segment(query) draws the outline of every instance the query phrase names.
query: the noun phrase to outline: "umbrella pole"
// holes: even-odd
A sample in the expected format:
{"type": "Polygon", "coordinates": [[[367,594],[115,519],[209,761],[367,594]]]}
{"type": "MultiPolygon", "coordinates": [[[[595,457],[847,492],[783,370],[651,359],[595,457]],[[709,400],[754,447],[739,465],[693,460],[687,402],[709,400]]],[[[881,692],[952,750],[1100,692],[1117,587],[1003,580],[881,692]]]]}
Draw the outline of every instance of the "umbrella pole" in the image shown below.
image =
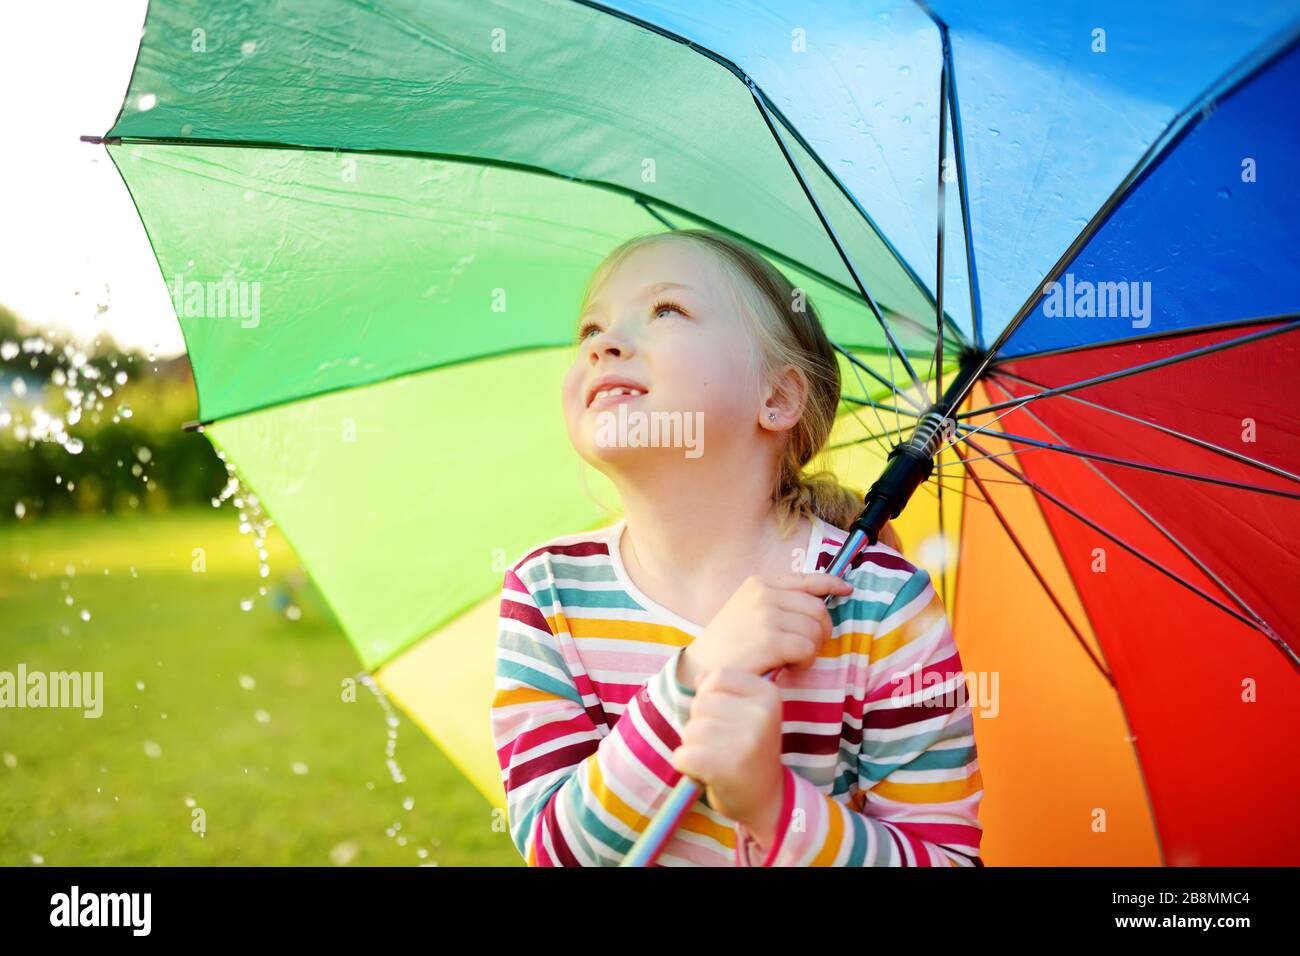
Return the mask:
{"type": "MultiPolygon", "coordinates": [[[[848,529],[849,533],[826,572],[842,578],[852,561],[863,548],[875,543],[886,521],[899,516],[914,492],[932,473],[935,456],[955,427],[955,404],[963,398],[971,381],[981,370],[979,353],[972,351],[965,355],[958,373],[945,391],[943,398],[928,409],[918,420],[909,439],[891,450],[884,470],[864,498],[864,510],[848,529]]],[[[703,791],[703,784],[684,774],[619,866],[651,867],[703,791]]],[[[775,668],[761,676],[772,681],[785,668],[775,668]]],[[[825,600],[828,604],[835,595],[830,595],[825,600]]]]}

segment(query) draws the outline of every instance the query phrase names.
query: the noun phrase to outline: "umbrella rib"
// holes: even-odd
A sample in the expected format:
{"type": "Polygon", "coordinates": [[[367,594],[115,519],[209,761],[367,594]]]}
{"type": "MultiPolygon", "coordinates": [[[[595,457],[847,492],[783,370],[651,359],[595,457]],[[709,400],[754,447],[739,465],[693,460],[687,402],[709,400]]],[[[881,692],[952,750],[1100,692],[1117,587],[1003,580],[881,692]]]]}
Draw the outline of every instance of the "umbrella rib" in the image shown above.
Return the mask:
{"type": "Polygon", "coordinates": [[[747,85],[765,123],[837,252],[883,331],[887,340],[897,354],[918,392],[924,396],[926,390],[906,354],[897,342],[891,329],[874,299],[863,282],[856,267],[844,249],[834,228],[827,218],[804,176],[802,171],[773,122],[764,97],[751,78],[745,77],[747,85]]]}
{"type": "MultiPolygon", "coordinates": [[[[1022,405],[1043,398],[1066,394],[1070,392],[1176,364],[1295,330],[1300,328],[1300,318],[1274,327],[1150,362],[1048,389],[1012,400],[988,405],[981,408],[959,413],[956,418],[968,418],[1010,407],[1022,405]]],[[[1295,319],[1294,314],[1286,317],[1295,319]]]]}
{"type": "Polygon", "coordinates": [[[1296,317],[1296,313],[1283,313],[1261,317],[1250,317],[1175,329],[1122,337],[1098,341],[1086,341],[1056,348],[997,356],[990,364],[991,368],[997,369],[1009,363],[1052,356],[1068,355],[1080,352],[1158,341],[1172,341],[1193,335],[1254,325],[1263,325],[1285,321],[1296,317]]]}
{"type": "Polygon", "coordinates": [[[941,485],[936,478],[931,478],[926,481],[935,481],[936,485],[942,487],[946,487],[949,492],[970,500],[978,502],[984,502],[988,501],[984,497],[975,495],[960,487],[949,487],[941,485]]]}
{"type": "Polygon", "coordinates": [[[948,104],[950,112],[959,197],[963,226],[963,234],[967,265],[972,324],[976,348],[981,350],[984,346],[982,305],[979,293],[978,276],[971,228],[965,155],[954,63],[946,22],[938,21],[942,39],[942,46],[948,77],[948,104]]]}
{"type": "MultiPolygon", "coordinates": [[[[1070,400],[1083,405],[1159,431],[1202,448],[1275,475],[1300,483],[1300,477],[1291,472],[1168,427],[1073,395],[1066,395],[1070,400]]],[[[1046,388],[1041,384],[1019,375],[1001,370],[994,370],[987,378],[991,380],[997,377],[1005,377],[1036,388],[1046,388]]],[[[1011,395],[1010,391],[999,385],[1004,394],[1011,395]]],[[[1037,416],[1030,410],[1028,414],[1038,420],[1037,416]]]]}
{"type": "Polygon", "coordinates": [[[878,410],[904,415],[913,418],[919,417],[918,413],[907,409],[901,409],[893,405],[882,404],[869,399],[864,399],[856,396],[842,395],[842,400],[858,405],[871,407],[878,410]]]}
{"type": "MultiPolygon", "coordinates": [[[[1104,481],[1189,559],[1194,563],[1248,614],[1255,619],[1263,630],[1272,631],[1272,627],[1243,599],[1225,582],[1173,534],[1168,530],[1126,492],[1109,476],[1104,473],[1093,462],[1087,461],[1088,467],[1104,481]]],[[[1027,414],[1057,440],[1064,441],[1061,435],[1052,428],[1031,410],[1027,410],[1027,414]]],[[[1004,393],[1009,394],[1002,386],[998,386],[1004,393]]]]}
{"type": "MultiPolygon", "coordinates": [[[[1091,649],[1083,642],[1084,648],[1109,682],[1116,694],[1116,700],[1124,720],[1127,733],[1126,739],[1132,750],[1135,761],[1140,765],[1141,761],[1135,745],[1136,739],[1132,731],[1132,725],[1127,708],[1115,682],[1108,661],[1105,661],[1105,651],[1099,638],[1097,638],[1098,651],[1104,663],[1099,662],[1091,653],[1091,649]]],[[[1160,836],[1159,823],[1155,813],[1145,775],[1140,775],[1153,834],[1162,863],[1164,859],[1163,843],[1160,836]]],[[[1088,611],[1066,565],[1066,573],[1080,603],[1085,619],[1091,621],[1088,611]]],[[[1082,638],[1074,627],[1072,620],[1057,603],[1058,610],[1081,642],[1082,638]]],[[[1041,502],[1035,497],[1031,496],[1038,513],[1046,524],[1046,517],[1043,513],[1041,502]]],[[[1060,549],[1060,543],[1053,538],[1053,543],[1057,554],[1065,565],[1060,549]]],[[[1007,529],[1007,524],[1003,521],[1003,527],[1007,529]]],[[[992,482],[996,479],[984,479],[992,482]]]]}
{"type": "MultiPolygon", "coordinates": [[[[995,464],[1022,482],[1037,493],[1086,525],[1132,554],[1137,558],[1219,609],[1224,613],[1263,634],[1278,647],[1298,671],[1300,671],[1300,658],[1279,635],[1260,628],[1258,624],[1144,553],[1063,501],[1027,476],[1002,462],[994,460],[995,464]]],[[[970,445],[984,455],[987,451],[971,440],[970,445]]]]}
{"type": "MultiPolygon", "coordinates": [[[[832,342],[832,347],[842,354],[854,367],[865,372],[879,383],[889,388],[896,397],[901,397],[918,412],[924,412],[924,408],[906,392],[899,390],[892,380],[886,378],[863,362],[854,354],[836,343],[832,342]]],[[[886,350],[887,354],[892,362],[892,351],[886,350]]]]}
{"type": "MultiPolygon", "coordinates": [[[[944,285],[945,219],[946,210],[945,187],[945,171],[947,127],[948,58],[945,54],[941,64],[939,84],[939,136],[936,187],[937,191],[936,212],[936,275],[935,298],[937,341],[931,361],[936,383],[935,395],[943,396],[942,354],[944,343],[944,316],[943,307],[944,285]]],[[[941,599],[945,608],[949,606],[948,584],[949,548],[945,532],[944,481],[936,479],[937,490],[937,523],[942,559],[940,570],[941,599]]],[[[938,463],[942,464],[942,450],[935,456],[938,463]]],[[[947,39],[945,32],[944,43],[946,53],[947,39]]]]}
{"type": "MultiPolygon", "coordinates": [[[[714,50],[652,22],[593,0],[573,0],[582,5],[633,24],[670,40],[686,46],[722,67],[751,89],[757,89],[768,109],[785,128],[864,221],[929,304],[934,305],[934,297],[919,276],[879,227],[858,200],[782,112],[736,63],[714,50]]],[[[959,328],[953,322],[953,328],[959,332],[959,328]]]]}
{"type": "Polygon", "coordinates": [[[643,196],[637,195],[634,200],[647,211],[646,212],[670,230],[675,231],[679,228],[651,206],[643,196]]]}
{"type": "MultiPolygon", "coordinates": [[[[880,414],[880,409],[886,407],[867,399],[862,399],[841,395],[842,400],[855,404],[867,404],[872,408],[878,423],[883,431],[888,431],[887,426],[880,414]]],[[[859,372],[855,366],[851,366],[860,386],[865,394],[867,390],[859,372]]],[[[850,411],[860,426],[866,431],[868,427],[858,415],[856,407],[850,411]]],[[[877,439],[877,443],[887,453],[888,449],[885,445],[883,439],[877,439]]]]}
{"type": "MultiPolygon", "coordinates": [[[[106,137],[82,135],[82,142],[106,145],[175,146],[341,153],[439,161],[474,166],[484,166],[528,173],[606,190],[633,200],[664,222],[651,207],[652,203],[677,215],[693,219],[710,229],[742,239],[765,255],[799,271],[853,300],[860,299],[859,294],[839,280],[747,236],[742,236],[729,228],[665,200],[660,200],[623,185],[555,172],[546,168],[508,160],[443,152],[386,148],[366,148],[284,143],[260,140],[231,140],[214,138],[147,136],[106,137]]],[[[933,335],[933,328],[895,311],[895,319],[927,337],[933,335]]]]}
{"type": "MultiPolygon", "coordinates": [[[[1278,59],[1300,40],[1300,27],[1292,27],[1255,50],[1207,88],[1191,105],[1175,115],[1066,249],[1044,277],[1032,289],[1027,299],[981,359],[975,372],[952,402],[958,408],[965,396],[1009,339],[1030,316],[1050,284],[1056,280],[1129,195],[1199,121],[1193,118],[1201,103],[1228,97],[1278,59]]],[[[916,1],[943,30],[943,23],[922,0],[916,1]]]]}
{"type": "Polygon", "coordinates": [[[1054,591],[1030,556],[1026,548],[990,494],[983,486],[982,480],[959,449],[953,448],[972,481],[977,485],[1001,526],[1057,611],[1097,670],[1114,689],[1115,683],[1113,675],[1098,658],[1054,591]]]}
{"type": "MultiPolygon", "coordinates": [[[[1239,490],[1300,500],[1300,492],[1292,492],[1200,474],[1132,460],[1043,441],[1004,431],[988,435],[1007,441],[1025,444],[1038,449],[1055,451],[1075,456],[1178,478],[1218,485],[1239,490]]],[[[958,429],[970,429],[970,426],[958,425],[958,429]]],[[[977,430],[971,429],[972,434],[977,430]]]]}
{"type": "MultiPolygon", "coordinates": [[[[937,174],[936,233],[936,275],[935,302],[937,337],[931,368],[936,374],[936,396],[943,396],[942,367],[941,356],[944,344],[943,298],[944,292],[945,215],[946,211],[944,169],[946,157],[947,118],[948,59],[945,55],[942,61],[940,75],[939,134],[937,174]]],[[[942,495],[940,495],[940,522],[942,525],[942,495]]],[[[947,46],[946,31],[943,36],[945,51],[947,46]]]]}

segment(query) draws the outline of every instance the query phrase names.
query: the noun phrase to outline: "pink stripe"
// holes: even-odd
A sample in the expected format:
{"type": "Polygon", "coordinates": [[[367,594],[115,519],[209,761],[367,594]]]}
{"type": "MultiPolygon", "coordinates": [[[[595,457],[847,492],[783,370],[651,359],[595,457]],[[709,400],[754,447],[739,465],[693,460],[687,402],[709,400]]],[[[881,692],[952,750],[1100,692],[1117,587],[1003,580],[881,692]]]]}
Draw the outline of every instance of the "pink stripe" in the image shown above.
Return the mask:
{"type": "Polygon", "coordinates": [[[978,847],[983,833],[979,828],[958,824],[924,823],[900,823],[895,820],[894,825],[906,832],[931,843],[942,845],[952,845],[966,847],[978,847]]]}
{"type": "MultiPolygon", "coordinates": [[[[674,784],[680,773],[658,753],[652,745],[645,740],[634,722],[626,716],[616,724],[614,733],[620,735],[629,752],[638,762],[666,784],[674,784]]],[[[645,705],[644,710],[653,711],[653,706],[645,705]]],[[[646,720],[647,724],[653,725],[653,720],[646,720]]]]}
{"type": "Polygon", "coordinates": [[[499,750],[499,754],[503,753],[528,751],[560,738],[580,733],[590,737],[591,725],[584,713],[567,720],[550,722],[522,731],[507,745],[499,750]]]}
{"type": "Polygon", "coordinates": [[[938,662],[923,665],[919,672],[908,673],[905,667],[892,668],[882,684],[866,694],[865,699],[872,702],[890,698],[899,687],[906,687],[912,693],[918,690],[928,691],[932,694],[944,692],[936,689],[954,676],[963,673],[958,655],[954,652],[938,662]],[[925,687],[925,679],[932,674],[938,674],[942,683],[925,687]],[[902,678],[896,677],[899,673],[903,674],[902,678]]]}
{"type": "Polygon", "coordinates": [[[819,701],[785,700],[783,704],[783,720],[839,725],[842,721],[843,712],[842,701],[819,701]]]}

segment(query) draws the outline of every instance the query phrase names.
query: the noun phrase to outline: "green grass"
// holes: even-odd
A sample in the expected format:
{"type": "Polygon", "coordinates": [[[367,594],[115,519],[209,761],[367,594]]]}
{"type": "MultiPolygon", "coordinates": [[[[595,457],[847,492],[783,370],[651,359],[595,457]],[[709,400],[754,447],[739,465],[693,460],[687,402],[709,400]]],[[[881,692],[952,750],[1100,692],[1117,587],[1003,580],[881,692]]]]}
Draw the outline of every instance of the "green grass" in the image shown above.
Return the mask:
{"type": "Polygon", "coordinates": [[[225,508],[109,517],[73,516],[0,525],[0,671],[103,671],[103,715],[94,719],[72,708],[0,709],[0,865],[159,865],[523,865],[489,804],[401,711],[395,757],[406,779],[396,784],[386,765],[387,725],[381,704],[360,684],[354,703],[342,700],[342,681],[359,673],[360,663],[282,536],[273,528],[267,542],[270,577],[261,579],[252,535],[240,535],[237,515],[225,508]],[[302,613],[293,621],[272,605],[288,584],[302,613]],[[195,832],[194,809],[203,810],[204,833],[195,832]],[[196,548],[202,549],[203,571],[195,570],[196,548]]]}

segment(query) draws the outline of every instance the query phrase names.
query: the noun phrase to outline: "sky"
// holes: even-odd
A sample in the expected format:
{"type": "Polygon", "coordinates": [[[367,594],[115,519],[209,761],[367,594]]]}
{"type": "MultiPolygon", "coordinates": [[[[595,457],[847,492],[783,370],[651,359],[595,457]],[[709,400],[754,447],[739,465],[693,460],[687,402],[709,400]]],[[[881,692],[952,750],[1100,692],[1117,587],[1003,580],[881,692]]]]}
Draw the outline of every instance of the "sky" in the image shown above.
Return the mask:
{"type": "Polygon", "coordinates": [[[81,134],[103,135],[113,123],[121,105],[140,40],[147,0],[43,0],[35,4],[15,1],[0,5],[0,122],[4,131],[0,152],[0,304],[9,307],[38,331],[55,330],[87,344],[107,330],[119,344],[165,356],[184,353],[184,343],[169,295],[132,202],[104,147],[80,142],[81,134]]]}

